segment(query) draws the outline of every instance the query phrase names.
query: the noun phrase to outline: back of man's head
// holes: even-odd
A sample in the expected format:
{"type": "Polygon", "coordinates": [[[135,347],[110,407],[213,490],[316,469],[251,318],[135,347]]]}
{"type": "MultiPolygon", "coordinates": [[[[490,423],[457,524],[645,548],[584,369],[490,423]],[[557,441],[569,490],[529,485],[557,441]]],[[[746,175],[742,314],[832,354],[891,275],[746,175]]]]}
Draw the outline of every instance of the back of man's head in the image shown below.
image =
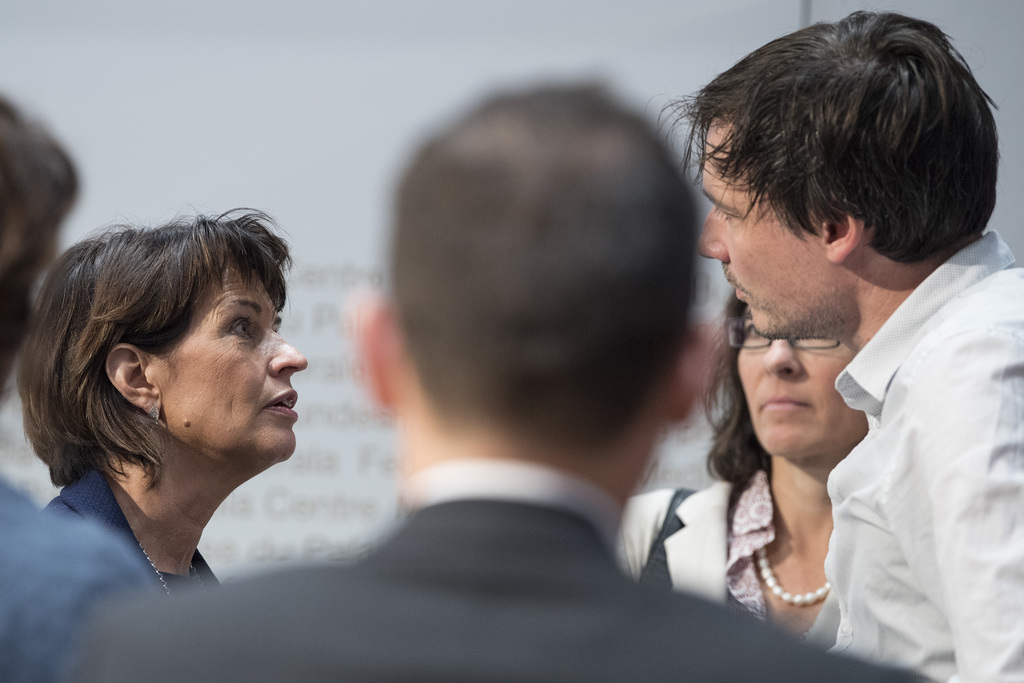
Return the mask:
{"type": "Polygon", "coordinates": [[[27,329],[32,288],[39,273],[52,258],[56,245],[57,229],[72,203],[77,189],[77,178],[71,161],[57,143],[42,129],[22,116],[11,104],[0,98],[0,386],[6,378],[10,362],[27,329]]]}
{"type": "Polygon", "coordinates": [[[872,246],[881,254],[899,262],[917,262],[947,255],[983,231],[995,205],[998,158],[997,134],[989,98],[976,81],[968,65],[943,32],[931,23],[892,13],[855,12],[839,22],[816,24],[768,43],[746,57],[682,103],[681,113],[692,125],[689,152],[697,157],[701,169],[710,164],[715,173],[748,189],[758,201],[765,201],[792,230],[816,234],[823,223],[852,215],[875,229],[872,246]],[[706,136],[714,128],[725,134],[715,149],[708,149],[706,136]]]}
{"type": "Polygon", "coordinates": [[[619,434],[640,411],[658,381],[664,379],[682,347],[691,295],[696,231],[695,206],[676,162],[649,124],[596,87],[548,87],[494,97],[426,143],[413,160],[400,185],[391,258],[392,277],[399,322],[422,386],[442,419],[453,424],[483,424],[514,432],[518,437],[547,445],[601,443],[619,434]]]}

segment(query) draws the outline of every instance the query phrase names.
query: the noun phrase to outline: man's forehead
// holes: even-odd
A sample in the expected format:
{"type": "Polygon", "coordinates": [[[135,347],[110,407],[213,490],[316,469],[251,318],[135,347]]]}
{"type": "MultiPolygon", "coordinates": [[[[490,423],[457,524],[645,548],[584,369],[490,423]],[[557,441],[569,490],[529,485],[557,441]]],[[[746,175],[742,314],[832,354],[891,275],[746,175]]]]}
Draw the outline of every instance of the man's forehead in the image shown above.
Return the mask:
{"type": "Polygon", "coordinates": [[[752,192],[742,178],[724,178],[719,170],[718,164],[722,156],[728,153],[727,143],[733,129],[725,123],[716,123],[709,127],[706,138],[704,164],[701,175],[703,193],[711,203],[729,213],[741,216],[751,215],[758,217],[775,213],[765,201],[755,202],[752,192]]]}
{"type": "Polygon", "coordinates": [[[753,203],[750,194],[745,185],[736,182],[723,179],[710,165],[702,176],[702,191],[711,203],[723,209],[744,215],[752,208],[753,203]]]}
{"type": "Polygon", "coordinates": [[[719,147],[727,138],[730,132],[730,127],[723,124],[713,124],[708,130],[705,140],[706,146],[709,150],[719,147]]]}

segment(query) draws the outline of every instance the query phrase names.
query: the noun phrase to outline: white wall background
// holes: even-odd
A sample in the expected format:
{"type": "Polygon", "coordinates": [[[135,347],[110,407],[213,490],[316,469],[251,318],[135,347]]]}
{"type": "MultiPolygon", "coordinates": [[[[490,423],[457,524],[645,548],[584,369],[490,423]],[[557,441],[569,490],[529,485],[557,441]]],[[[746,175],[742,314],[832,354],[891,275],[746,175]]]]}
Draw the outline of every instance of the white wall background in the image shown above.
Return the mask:
{"type": "MultiPolygon", "coordinates": [[[[346,557],[365,549],[394,518],[394,425],[364,402],[352,350],[338,323],[345,298],[356,287],[378,283],[389,192],[406,156],[424,133],[494,87],[565,78],[600,78],[655,119],[672,97],[690,93],[752,49],[811,20],[835,19],[858,7],[899,9],[935,21],[951,35],[998,106],[1003,158],[1000,198],[992,224],[1023,255],[1024,233],[1017,218],[1024,212],[1024,100],[1017,71],[1024,58],[1018,35],[1024,27],[1024,4],[1018,0],[893,2],[885,6],[835,0],[600,1],[572,0],[463,1],[381,0],[372,3],[320,0],[184,0],[162,4],[125,0],[5,0],[0,3],[0,90],[46,121],[72,151],[80,167],[84,192],[63,233],[67,244],[102,226],[125,220],[156,223],[182,212],[217,212],[243,205],[273,214],[291,238],[296,262],[283,334],[309,357],[310,369],[294,378],[299,399],[298,448],[292,459],[247,483],[232,495],[208,526],[201,548],[220,575],[227,578],[274,563],[346,557]]],[[[10,390],[0,418],[0,471],[44,502],[56,494],[21,436],[18,402],[10,390]]],[[[703,483],[704,431],[697,425],[670,435],[650,485],[703,483]]],[[[717,309],[723,291],[717,268],[707,265],[709,306],[717,309]]]]}

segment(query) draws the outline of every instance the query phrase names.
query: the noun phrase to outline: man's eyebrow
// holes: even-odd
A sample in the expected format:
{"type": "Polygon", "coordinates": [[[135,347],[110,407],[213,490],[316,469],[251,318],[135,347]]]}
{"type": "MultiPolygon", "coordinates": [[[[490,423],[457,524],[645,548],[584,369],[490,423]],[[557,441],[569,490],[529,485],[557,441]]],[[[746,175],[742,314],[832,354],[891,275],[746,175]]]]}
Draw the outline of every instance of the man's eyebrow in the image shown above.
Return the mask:
{"type": "Polygon", "coordinates": [[[726,204],[719,199],[711,195],[703,186],[701,189],[702,194],[713,204],[717,207],[729,213],[737,215],[742,215],[742,212],[738,211],[736,208],[726,204]]]}
{"type": "Polygon", "coordinates": [[[724,212],[734,216],[745,217],[750,214],[754,207],[752,206],[746,210],[742,210],[737,207],[730,205],[711,195],[706,189],[702,187],[701,192],[711,203],[724,212]]]}

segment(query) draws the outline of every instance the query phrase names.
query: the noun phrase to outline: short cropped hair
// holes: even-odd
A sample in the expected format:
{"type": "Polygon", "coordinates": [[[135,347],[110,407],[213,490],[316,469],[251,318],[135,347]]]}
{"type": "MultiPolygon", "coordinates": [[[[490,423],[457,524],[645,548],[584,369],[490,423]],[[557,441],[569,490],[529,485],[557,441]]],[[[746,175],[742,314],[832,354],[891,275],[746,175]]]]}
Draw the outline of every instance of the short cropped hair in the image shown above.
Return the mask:
{"type": "Polygon", "coordinates": [[[898,262],[912,263],[946,256],[983,231],[995,205],[998,161],[997,133],[989,97],[977,83],[967,63],[940,29],[928,22],[892,13],[856,12],[836,23],[819,23],[779,38],[751,53],[691,97],[678,101],[680,117],[691,124],[688,156],[695,159],[702,174],[708,163],[726,180],[752,192],[755,203],[764,201],[795,234],[817,233],[823,223],[851,215],[875,230],[872,246],[879,253],[898,262]],[[724,133],[723,141],[711,150],[707,145],[708,132],[714,128],[724,133]]]}
{"type": "MultiPolygon", "coordinates": [[[[739,349],[729,346],[724,330],[718,337],[715,347],[715,363],[708,389],[704,396],[704,404],[709,424],[712,431],[712,442],[707,459],[708,472],[714,477],[732,484],[733,497],[737,498],[748,486],[754,475],[759,471],[764,471],[771,476],[771,458],[758,439],[754,429],[752,418],[739,373],[738,359],[739,349]]],[[[725,318],[741,317],[747,312],[747,304],[731,294],[725,308],[725,318]]]]}
{"type": "Polygon", "coordinates": [[[676,356],[686,332],[693,277],[696,233],[695,204],[675,158],[646,120],[619,105],[600,86],[548,87],[497,95],[428,141],[413,159],[399,186],[390,264],[398,318],[420,380],[443,420],[493,425],[536,443],[594,445],[619,434],[639,411],[676,356]]]}
{"type": "Polygon", "coordinates": [[[36,307],[37,323],[31,331],[19,368],[19,390],[23,406],[25,432],[38,457],[48,466],[52,482],[59,487],[75,482],[90,470],[120,473],[123,464],[140,465],[154,483],[159,479],[163,462],[162,428],[118,392],[106,374],[106,357],[116,344],[127,343],[154,354],[167,354],[185,336],[199,303],[211,288],[221,286],[226,268],[233,268],[249,286],[262,286],[279,312],[286,301],[285,272],[291,263],[287,243],[273,231],[274,224],[267,215],[252,210],[237,210],[213,217],[182,218],[156,228],[119,225],[77,243],[60,256],[43,283],[36,307]]]}
{"type": "MultiPolygon", "coordinates": [[[[59,225],[72,205],[77,192],[78,180],[72,161],[54,139],[38,125],[24,117],[13,105],[0,98],[0,370],[5,371],[27,330],[31,306],[31,292],[38,276],[54,255],[59,225]]],[[[0,373],[0,387],[7,377],[0,373]]]]}

